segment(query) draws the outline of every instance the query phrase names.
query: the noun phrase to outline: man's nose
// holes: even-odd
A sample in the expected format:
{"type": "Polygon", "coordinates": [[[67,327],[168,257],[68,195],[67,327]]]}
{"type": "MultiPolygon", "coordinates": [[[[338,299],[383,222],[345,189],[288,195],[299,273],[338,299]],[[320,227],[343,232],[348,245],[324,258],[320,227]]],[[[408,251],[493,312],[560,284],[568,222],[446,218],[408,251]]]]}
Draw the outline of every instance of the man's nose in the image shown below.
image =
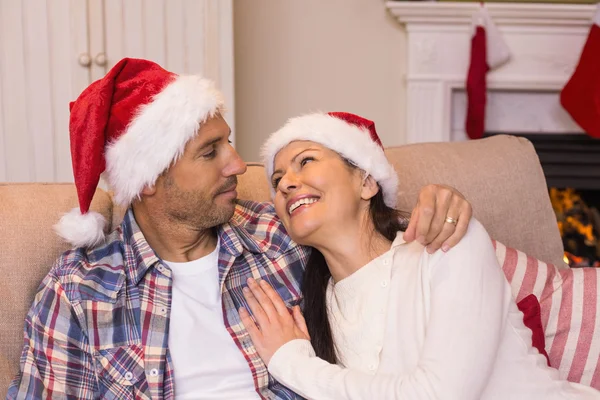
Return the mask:
{"type": "Polygon", "coordinates": [[[247,168],[246,164],[239,155],[235,149],[231,147],[230,159],[228,161],[224,173],[225,176],[229,176],[240,175],[246,172],[247,168]]]}

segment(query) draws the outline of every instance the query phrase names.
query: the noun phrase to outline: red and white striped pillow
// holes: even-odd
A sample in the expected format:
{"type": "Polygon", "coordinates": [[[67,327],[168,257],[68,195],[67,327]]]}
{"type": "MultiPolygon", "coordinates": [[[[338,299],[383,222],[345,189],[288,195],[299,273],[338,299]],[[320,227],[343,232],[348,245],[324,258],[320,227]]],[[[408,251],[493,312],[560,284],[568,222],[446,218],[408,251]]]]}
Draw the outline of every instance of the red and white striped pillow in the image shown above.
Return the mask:
{"type": "Polygon", "coordinates": [[[514,249],[507,247],[500,242],[494,241],[497,257],[507,278],[511,285],[513,294],[518,302],[530,294],[534,294],[539,301],[547,351],[551,366],[558,369],[562,377],[573,382],[577,382],[600,389],[600,271],[595,268],[558,268],[554,265],[545,263],[514,249]]]}

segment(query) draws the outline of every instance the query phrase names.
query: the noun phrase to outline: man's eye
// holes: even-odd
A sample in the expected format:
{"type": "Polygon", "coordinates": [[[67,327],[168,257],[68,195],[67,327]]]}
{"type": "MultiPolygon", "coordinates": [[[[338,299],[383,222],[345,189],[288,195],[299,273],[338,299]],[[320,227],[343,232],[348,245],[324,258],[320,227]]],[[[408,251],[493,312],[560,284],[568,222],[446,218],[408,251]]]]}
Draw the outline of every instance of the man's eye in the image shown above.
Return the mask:
{"type": "Polygon", "coordinates": [[[302,167],[306,164],[312,161],[315,161],[314,157],[311,157],[310,156],[303,158],[300,162],[300,164],[302,167]]]}
{"type": "Polygon", "coordinates": [[[213,149],[211,152],[203,154],[202,158],[210,159],[214,158],[216,155],[216,149],[213,149]]]}

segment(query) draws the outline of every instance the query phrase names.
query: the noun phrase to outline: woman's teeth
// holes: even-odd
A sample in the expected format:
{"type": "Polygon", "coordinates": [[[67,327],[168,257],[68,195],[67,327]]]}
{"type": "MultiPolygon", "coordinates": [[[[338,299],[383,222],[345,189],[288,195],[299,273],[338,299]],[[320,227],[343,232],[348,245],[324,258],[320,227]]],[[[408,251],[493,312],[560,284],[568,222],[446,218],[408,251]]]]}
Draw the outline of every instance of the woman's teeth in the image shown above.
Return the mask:
{"type": "Polygon", "coordinates": [[[316,198],[303,198],[299,200],[298,200],[292,204],[289,208],[289,214],[290,214],[295,210],[300,207],[300,206],[314,203],[318,201],[318,199],[316,198]]]}

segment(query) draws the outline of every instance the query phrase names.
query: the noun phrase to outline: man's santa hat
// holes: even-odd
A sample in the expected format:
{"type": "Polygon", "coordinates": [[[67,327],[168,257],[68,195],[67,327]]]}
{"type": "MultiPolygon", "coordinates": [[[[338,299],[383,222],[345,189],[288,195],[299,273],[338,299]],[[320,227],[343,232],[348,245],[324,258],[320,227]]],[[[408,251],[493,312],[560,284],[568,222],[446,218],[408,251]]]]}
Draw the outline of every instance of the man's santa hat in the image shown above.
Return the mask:
{"type": "Polygon", "coordinates": [[[168,72],[155,63],[145,60],[126,58],[117,63],[105,77],[91,84],[70,106],[70,135],[73,170],[79,203],[79,207],[64,215],[55,227],[56,232],[63,238],[77,247],[89,247],[103,241],[105,220],[99,213],[89,211],[91,201],[103,172],[117,204],[126,206],[139,197],[143,189],[154,184],[157,178],[181,156],[188,141],[196,136],[201,123],[221,112],[224,106],[223,97],[211,81],[199,76],[183,76],[168,72]]]}
{"type": "MultiPolygon", "coordinates": [[[[279,151],[293,141],[310,141],[318,143],[338,153],[374,178],[381,188],[386,206],[396,207],[398,190],[398,176],[385,155],[382,143],[376,131],[374,122],[353,114],[342,112],[331,112],[329,113],[316,113],[290,119],[281,129],[271,135],[262,149],[263,160],[265,165],[268,179],[270,180],[274,169],[274,160],[279,151]]],[[[271,193],[274,197],[274,188],[271,193]]]]}

